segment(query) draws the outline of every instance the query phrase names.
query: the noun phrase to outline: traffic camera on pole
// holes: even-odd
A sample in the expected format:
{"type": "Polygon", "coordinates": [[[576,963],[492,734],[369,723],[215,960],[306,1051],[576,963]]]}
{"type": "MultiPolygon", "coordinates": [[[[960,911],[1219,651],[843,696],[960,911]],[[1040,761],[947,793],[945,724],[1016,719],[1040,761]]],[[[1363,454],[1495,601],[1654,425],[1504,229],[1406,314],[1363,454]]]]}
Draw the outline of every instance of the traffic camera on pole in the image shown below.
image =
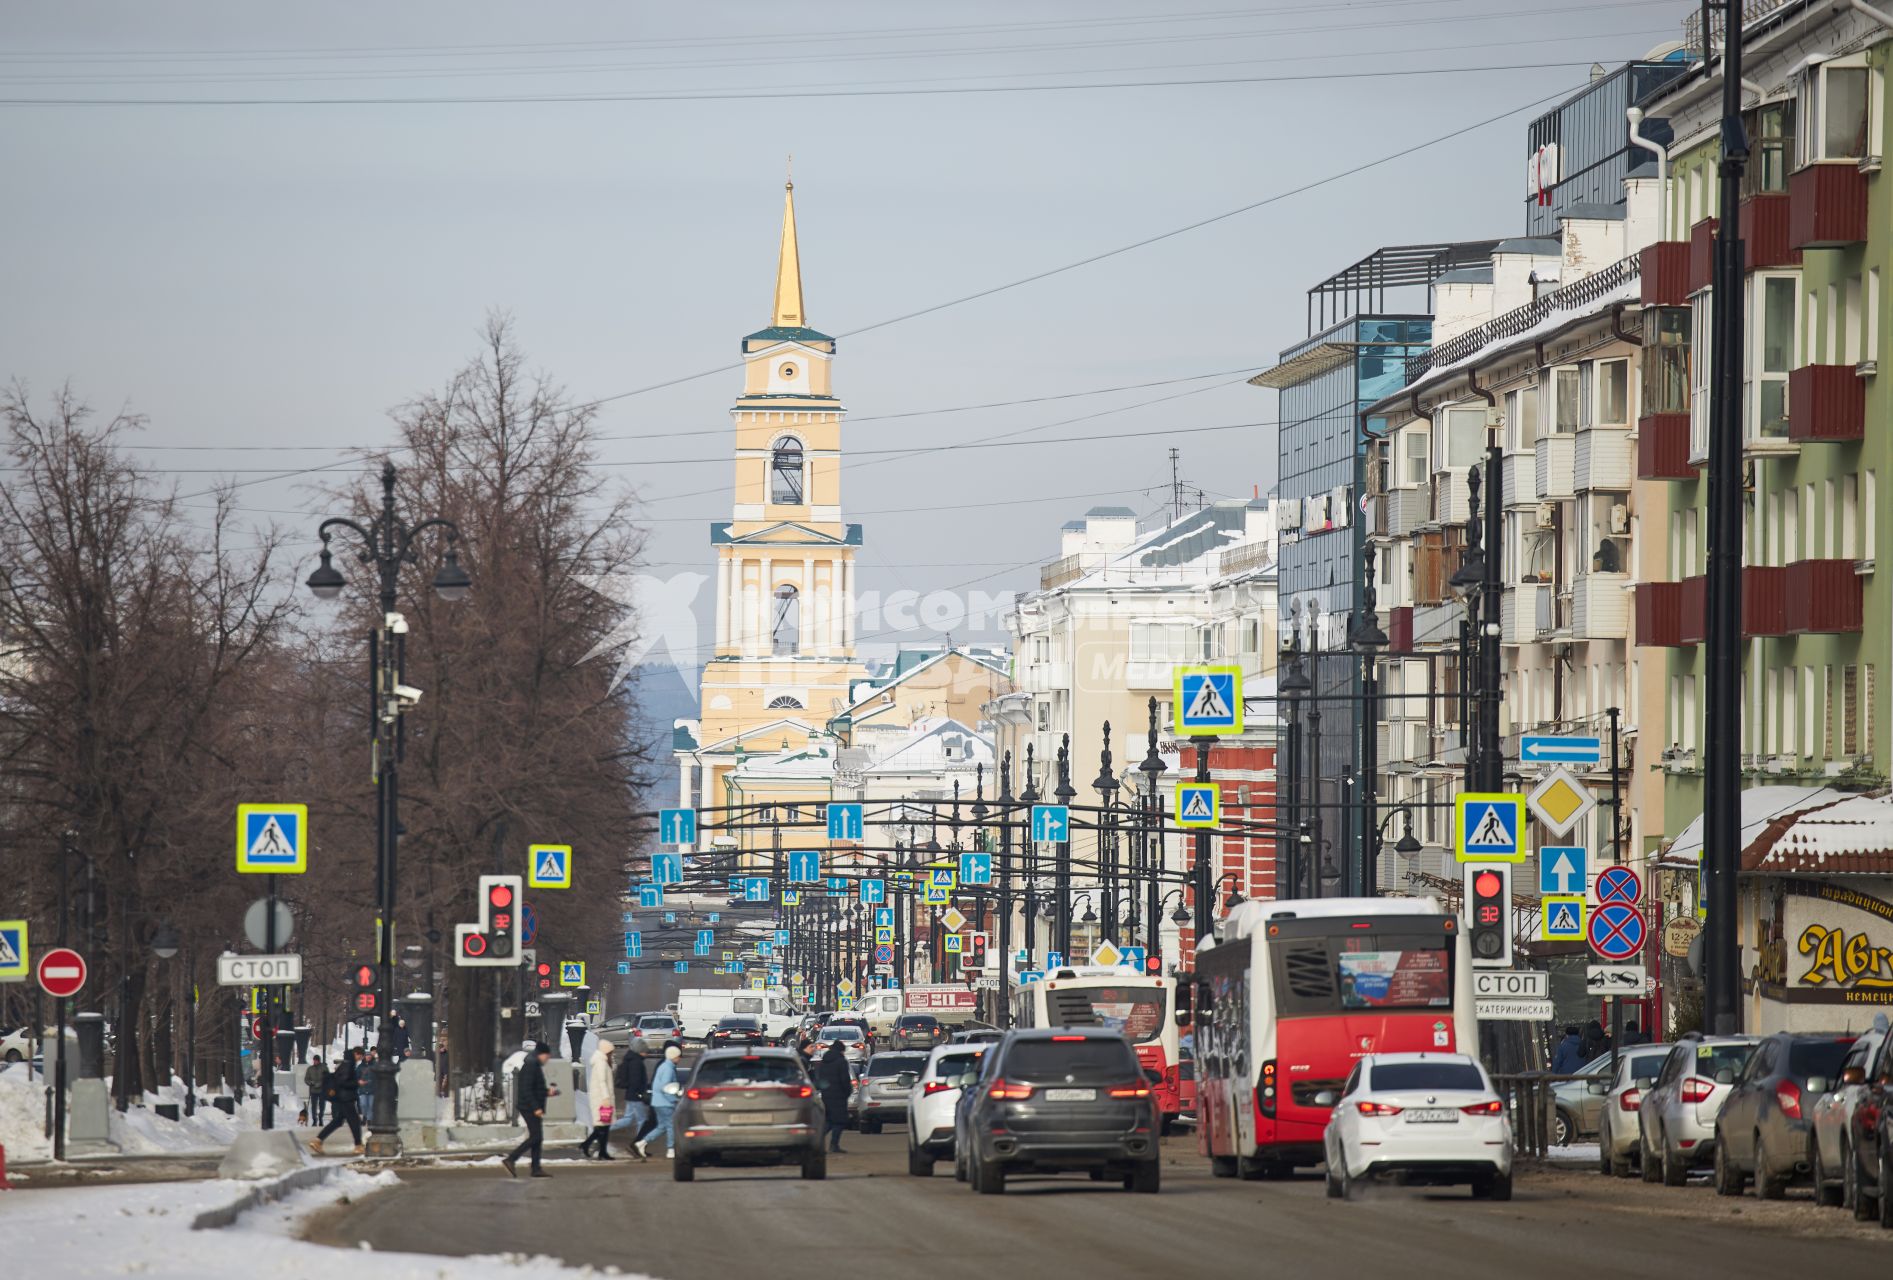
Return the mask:
{"type": "Polygon", "coordinates": [[[1470,863],[1464,867],[1464,900],[1469,942],[1473,966],[1481,968],[1505,968],[1512,964],[1511,865],[1502,863],[1470,863]]]}
{"type": "Polygon", "coordinates": [[[474,967],[516,967],[521,961],[520,930],[520,905],[524,879],[517,875],[487,875],[479,877],[480,910],[478,922],[457,924],[455,958],[456,965],[474,967]]]}

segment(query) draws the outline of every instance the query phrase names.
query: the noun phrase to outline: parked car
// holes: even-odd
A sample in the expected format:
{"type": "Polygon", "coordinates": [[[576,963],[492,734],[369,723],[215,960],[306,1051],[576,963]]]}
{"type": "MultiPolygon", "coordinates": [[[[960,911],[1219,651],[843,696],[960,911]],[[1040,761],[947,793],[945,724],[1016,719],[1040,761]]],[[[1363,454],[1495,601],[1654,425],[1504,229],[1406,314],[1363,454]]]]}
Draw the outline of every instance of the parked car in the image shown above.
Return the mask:
{"type": "Polygon", "coordinates": [[[707,1050],[696,1063],[673,1118],[675,1139],[674,1180],[691,1182],[698,1167],[713,1164],[799,1164],[803,1179],[824,1179],[827,1161],[822,1142],[826,1124],[822,1106],[803,1064],[794,1052],[776,1047],[750,1050],[707,1050]]]}
{"type": "Polygon", "coordinates": [[[660,1055],[669,1040],[681,1038],[681,1029],[675,1015],[669,1012],[649,1012],[638,1015],[635,1030],[628,1038],[628,1046],[643,1054],[660,1055]]]}
{"type": "Polygon", "coordinates": [[[1160,1190],[1158,1118],[1152,1080],[1121,1033],[1099,1029],[1046,1029],[1012,1030],[985,1053],[978,1086],[964,1092],[956,1115],[955,1160],[966,1179],[981,1194],[1001,1194],[1013,1173],[1089,1172],[1096,1181],[1119,1177],[1126,1190],[1153,1194],[1160,1190]]]}
{"type": "Polygon", "coordinates": [[[947,1041],[947,1032],[936,1016],[929,1014],[903,1014],[895,1022],[890,1039],[892,1048],[928,1050],[947,1041]]]}
{"type": "Polygon", "coordinates": [[[718,1049],[742,1046],[760,1046],[766,1042],[766,1034],[761,1019],[751,1015],[731,1015],[720,1018],[707,1036],[706,1049],[718,1049]]]}
{"type": "Polygon", "coordinates": [[[865,1030],[859,1025],[830,1023],[822,1028],[816,1037],[814,1052],[818,1058],[827,1052],[831,1044],[838,1042],[842,1045],[846,1059],[852,1065],[864,1062],[871,1051],[865,1030]]]}
{"type": "Polygon", "coordinates": [[[1600,1172],[1610,1176],[1628,1177],[1638,1159],[1640,1150],[1639,1113],[1644,1095],[1658,1076],[1673,1044],[1637,1045],[1621,1051],[1615,1075],[1584,1082],[1588,1094],[1593,1092],[1600,1104],[1597,1127],[1600,1151],[1600,1172]]]}
{"type": "Polygon", "coordinates": [[[1478,1060],[1465,1054],[1401,1053],[1366,1056],[1358,1061],[1343,1084],[1324,1133],[1327,1194],[1332,1198],[1349,1199],[1363,1181],[1385,1174],[1397,1174],[1411,1185],[1470,1185],[1474,1197],[1510,1200],[1512,1193],[1512,1135],[1506,1109],[1478,1060]]]}
{"type": "Polygon", "coordinates": [[[1849,1126],[1849,1158],[1843,1173],[1852,1186],[1843,1197],[1852,1204],[1856,1220],[1878,1219],[1883,1228],[1893,1229],[1893,1034],[1886,1035],[1865,1074],[1866,1092],[1854,1110],[1849,1126]]]}
{"type": "Polygon", "coordinates": [[[886,1123],[905,1123],[908,1118],[911,1093],[927,1060],[926,1052],[889,1051],[874,1054],[869,1059],[850,1097],[850,1119],[863,1134],[876,1134],[886,1123]]]}
{"type": "Polygon", "coordinates": [[[1882,1016],[1872,1030],[1858,1037],[1847,1053],[1834,1086],[1814,1103],[1812,1110],[1809,1162],[1817,1204],[1854,1208],[1847,1196],[1852,1187],[1846,1175],[1847,1164],[1853,1159],[1849,1143],[1853,1113],[1869,1093],[1867,1073],[1888,1033],[1882,1016]]]}
{"type": "Polygon", "coordinates": [[[1670,1186],[1683,1186],[1690,1170],[1713,1162],[1715,1147],[1715,1123],[1724,1102],[1758,1040],[1751,1036],[1704,1036],[1690,1032],[1673,1045],[1654,1084],[1642,1093],[1638,1114],[1641,1174],[1645,1182],[1661,1181],[1670,1186]]]}
{"type": "Polygon", "coordinates": [[[30,1027],[23,1027],[0,1032],[0,1062],[17,1063],[34,1056],[35,1048],[30,1032],[30,1027]]]}
{"type": "Polygon", "coordinates": [[[986,1044],[995,1043],[1003,1037],[1004,1032],[997,1028],[979,1027],[954,1031],[950,1034],[949,1043],[956,1044],[986,1044]]]}
{"type": "Polygon", "coordinates": [[[1551,1138],[1552,1145],[1567,1146],[1596,1131],[1601,1108],[1602,1094],[1591,1089],[1594,1084],[1608,1080],[1611,1070],[1611,1054],[1605,1053],[1582,1065],[1573,1074],[1583,1078],[1563,1081],[1552,1086],[1555,1109],[1553,1131],[1551,1138]]]}
{"type": "Polygon", "coordinates": [[[1856,1037],[1852,1035],[1781,1032],[1760,1041],[1723,1103],[1716,1123],[1715,1186],[1719,1195],[1740,1196],[1752,1176],[1759,1199],[1781,1199],[1789,1183],[1810,1175],[1811,1107],[1840,1078],[1843,1062],[1856,1037]]]}
{"type": "Polygon", "coordinates": [[[935,1161],[951,1157],[954,1149],[954,1115],[963,1090],[974,1082],[985,1045],[941,1045],[928,1053],[910,1095],[908,1129],[909,1173],[915,1176],[931,1176],[935,1161]]]}

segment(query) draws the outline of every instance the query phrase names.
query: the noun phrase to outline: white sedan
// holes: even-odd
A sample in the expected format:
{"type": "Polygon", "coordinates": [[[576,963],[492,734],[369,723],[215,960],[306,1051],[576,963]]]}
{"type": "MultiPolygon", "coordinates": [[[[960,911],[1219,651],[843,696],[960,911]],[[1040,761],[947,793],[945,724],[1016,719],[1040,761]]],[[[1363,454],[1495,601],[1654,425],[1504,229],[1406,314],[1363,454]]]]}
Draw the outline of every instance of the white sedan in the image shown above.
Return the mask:
{"type": "Polygon", "coordinates": [[[1347,1199],[1360,1181],[1382,1175],[1398,1175],[1405,1183],[1423,1185],[1471,1185],[1474,1196],[1509,1201],[1512,1191],[1512,1131],[1505,1109],[1478,1060],[1462,1054],[1405,1053],[1366,1056],[1359,1061],[1343,1086],[1324,1135],[1328,1196],[1347,1199]]]}

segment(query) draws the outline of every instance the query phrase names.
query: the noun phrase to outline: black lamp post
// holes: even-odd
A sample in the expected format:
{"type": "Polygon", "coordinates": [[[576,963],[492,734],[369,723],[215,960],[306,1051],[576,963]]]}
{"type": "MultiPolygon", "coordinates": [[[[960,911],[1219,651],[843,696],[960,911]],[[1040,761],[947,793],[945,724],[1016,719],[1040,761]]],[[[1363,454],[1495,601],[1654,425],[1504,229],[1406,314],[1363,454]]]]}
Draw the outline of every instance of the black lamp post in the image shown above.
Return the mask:
{"type": "Polygon", "coordinates": [[[346,578],[333,565],[330,546],[333,529],[350,529],[362,543],[356,559],[376,572],[381,622],[370,635],[372,764],[377,790],[378,997],[376,1011],[379,1029],[373,1113],[368,1119],[367,1154],[387,1157],[401,1154],[397,1115],[398,1066],[393,1054],[393,978],[399,815],[398,768],[403,740],[399,729],[402,712],[417,697],[402,685],[406,624],[396,610],[401,567],[418,564],[417,537],[436,526],[446,532],[446,555],[431,584],[440,598],[451,603],[467,597],[472,581],[457,560],[458,527],[450,520],[433,516],[410,526],[395,511],[396,469],[386,460],[381,471],[382,502],[379,514],[367,527],[346,517],[329,517],[317,529],[322,543],[319,563],[306,582],[318,599],[335,600],[346,586],[346,578]]]}
{"type": "Polygon", "coordinates": [[[1357,862],[1358,882],[1350,888],[1360,896],[1377,896],[1377,837],[1370,835],[1376,824],[1378,752],[1378,653],[1389,646],[1389,639],[1378,623],[1374,545],[1370,542],[1364,546],[1360,612],[1355,619],[1350,643],[1360,656],[1364,708],[1361,723],[1360,752],[1361,768],[1362,844],[1357,862]]]}
{"type": "Polygon", "coordinates": [[[1100,770],[1092,785],[1100,796],[1100,810],[1096,841],[1099,900],[1105,927],[1103,937],[1115,943],[1117,935],[1117,851],[1118,830],[1116,805],[1119,783],[1112,770],[1112,753],[1110,749],[1111,726],[1108,720],[1103,723],[1103,745],[1100,752],[1100,770]]]}
{"type": "MultiPolygon", "coordinates": [[[[1057,910],[1055,935],[1058,941],[1058,948],[1067,963],[1071,963],[1070,950],[1072,917],[1071,886],[1071,825],[1068,820],[1063,829],[1065,838],[1057,842],[1054,888],[1057,910]]],[[[1058,783],[1053,792],[1058,804],[1069,807],[1077,792],[1071,781],[1070,758],[1070,735],[1064,734],[1058,756],[1058,783]]]]}
{"type": "Polygon", "coordinates": [[[1147,702],[1148,719],[1146,755],[1137,767],[1141,800],[1140,831],[1139,841],[1145,878],[1146,900],[1146,948],[1150,956],[1161,956],[1160,883],[1164,860],[1164,843],[1162,833],[1160,779],[1167,769],[1158,751],[1157,699],[1152,695],[1147,702]]]}
{"type": "Polygon", "coordinates": [[[1473,655],[1476,662],[1476,704],[1475,742],[1468,743],[1472,785],[1481,792],[1499,792],[1503,759],[1498,730],[1500,665],[1499,638],[1500,587],[1499,576],[1501,550],[1498,544],[1502,496],[1499,470],[1503,460],[1499,445],[1491,443],[1484,466],[1468,470],[1469,512],[1467,522],[1468,547],[1448,586],[1466,602],[1473,655]],[[1481,509],[1481,486],[1485,487],[1483,519],[1481,509]]]}
{"type": "Polygon", "coordinates": [[[1024,856],[1022,910],[1022,944],[1029,956],[1036,948],[1037,895],[1036,891],[1037,857],[1036,843],[1030,825],[1032,808],[1039,802],[1040,796],[1036,786],[1035,772],[1034,744],[1027,742],[1025,752],[1025,783],[1018,800],[1026,821],[1022,850],[1024,856]]]}
{"type": "Polygon", "coordinates": [[[1284,760],[1285,787],[1287,810],[1278,844],[1278,863],[1286,869],[1289,892],[1284,896],[1297,897],[1302,894],[1302,850],[1300,841],[1287,834],[1300,828],[1301,743],[1300,704],[1302,698],[1312,692],[1312,683],[1303,670],[1298,631],[1291,633],[1290,644],[1284,648],[1283,673],[1277,684],[1278,695],[1286,701],[1287,721],[1286,740],[1277,760],[1284,760]]]}

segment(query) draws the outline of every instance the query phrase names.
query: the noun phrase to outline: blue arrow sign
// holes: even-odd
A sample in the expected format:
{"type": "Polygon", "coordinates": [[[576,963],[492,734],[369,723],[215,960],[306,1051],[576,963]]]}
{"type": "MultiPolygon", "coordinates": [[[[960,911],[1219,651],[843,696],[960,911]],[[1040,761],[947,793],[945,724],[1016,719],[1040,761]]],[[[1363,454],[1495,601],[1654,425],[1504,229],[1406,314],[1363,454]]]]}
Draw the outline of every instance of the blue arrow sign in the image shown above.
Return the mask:
{"type": "Polygon", "coordinates": [[[696,841],[696,814],[694,809],[676,808],[660,810],[660,844],[693,845],[696,841]]]}
{"type": "Polygon", "coordinates": [[[863,839],[863,805],[859,803],[831,803],[826,806],[827,824],[827,838],[831,840],[859,841],[863,839]]]}
{"type": "Polygon", "coordinates": [[[669,885],[681,882],[683,878],[683,859],[680,853],[657,852],[652,854],[652,880],[659,885],[669,885]]]}
{"type": "Polygon", "coordinates": [[[694,945],[694,954],[701,956],[708,956],[711,950],[711,945],[699,939],[694,945]]]}
{"type": "Polygon", "coordinates": [[[776,945],[785,947],[790,945],[790,934],[788,929],[779,929],[775,931],[774,941],[776,945]]]}
{"type": "Polygon", "coordinates": [[[826,881],[827,888],[832,892],[839,893],[846,893],[849,887],[849,882],[845,877],[829,876],[826,881]]]}
{"type": "Polygon", "coordinates": [[[1046,964],[1047,969],[1051,969],[1059,967],[1064,963],[1063,953],[1058,951],[1047,951],[1046,964]]]}
{"type": "Polygon", "coordinates": [[[1587,882],[1588,849],[1581,846],[1543,846],[1539,852],[1539,890],[1541,894],[1567,895],[1584,893],[1587,882]]]}
{"type": "Polygon", "coordinates": [[[821,880],[821,860],[819,851],[809,850],[799,850],[788,852],[788,878],[791,882],[804,883],[817,882],[821,880]]]}
{"type": "Polygon", "coordinates": [[[773,955],[773,944],[767,940],[757,942],[756,946],[757,954],[761,957],[767,957],[773,955]]]}
{"type": "Polygon", "coordinates": [[[744,900],[752,902],[768,902],[771,895],[770,881],[765,877],[749,877],[746,881],[744,889],[744,900]]]}
{"type": "Polygon", "coordinates": [[[689,969],[688,961],[678,960],[674,962],[673,971],[677,973],[687,973],[689,969]]]}
{"type": "Polygon", "coordinates": [[[624,937],[626,955],[630,958],[641,958],[642,953],[641,932],[627,932],[624,937]]]}
{"type": "Polygon", "coordinates": [[[873,905],[884,903],[886,899],[886,892],[885,881],[880,879],[863,879],[859,884],[861,902],[868,905],[873,905]]]}
{"type": "Polygon", "coordinates": [[[658,907],[662,905],[663,896],[661,887],[655,884],[646,883],[638,886],[639,906],[649,908],[658,907]]]}
{"type": "Polygon", "coordinates": [[[1596,765],[1601,762],[1602,744],[1600,737],[1565,735],[1522,735],[1520,745],[1520,758],[1522,762],[1544,762],[1586,765],[1596,765]]]}
{"type": "Polygon", "coordinates": [[[1122,948],[1120,954],[1120,965],[1141,971],[1145,968],[1147,957],[1146,947],[1133,945],[1122,948]]]}
{"type": "Polygon", "coordinates": [[[875,927],[892,927],[894,923],[894,909],[890,907],[880,907],[875,910],[873,920],[875,927]]]}
{"type": "Polygon", "coordinates": [[[1061,842],[1069,839],[1069,807],[1064,805],[1035,805],[1032,810],[1031,825],[1032,840],[1039,842],[1061,842]]]}
{"type": "Polygon", "coordinates": [[[714,945],[714,931],[709,929],[699,929],[696,935],[696,942],[698,946],[708,947],[714,945]]]}
{"type": "Polygon", "coordinates": [[[961,853],[959,873],[961,882],[967,885],[983,885],[992,883],[992,857],[990,853],[979,851],[970,851],[961,853]]]}
{"type": "Polygon", "coordinates": [[[715,924],[720,922],[720,912],[711,912],[706,915],[707,922],[715,924]]]}
{"type": "Polygon", "coordinates": [[[630,973],[630,965],[628,961],[619,961],[617,964],[617,974],[624,977],[630,973]]]}
{"type": "Polygon", "coordinates": [[[676,912],[672,911],[666,911],[663,915],[663,921],[667,924],[675,924],[677,921],[676,912]]]}

